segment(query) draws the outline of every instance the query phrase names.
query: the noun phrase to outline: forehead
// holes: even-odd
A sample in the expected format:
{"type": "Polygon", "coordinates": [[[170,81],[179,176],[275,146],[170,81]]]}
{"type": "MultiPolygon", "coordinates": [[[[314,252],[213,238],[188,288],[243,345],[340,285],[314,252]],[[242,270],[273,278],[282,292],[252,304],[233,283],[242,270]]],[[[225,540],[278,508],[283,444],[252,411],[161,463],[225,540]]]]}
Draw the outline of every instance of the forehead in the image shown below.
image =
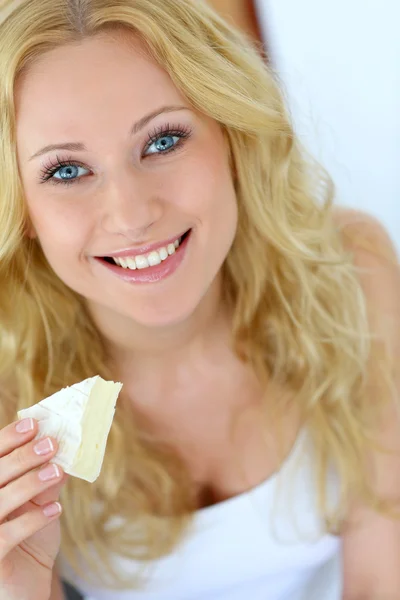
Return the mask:
{"type": "Polygon", "coordinates": [[[25,128],[46,134],[50,131],[62,135],[72,134],[75,126],[90,125],[99,125],[99,118],[105,126],[111,119],[115,128],[120,115],[126,129],[126,112],[130,114],[131,118],[145,113],[165,102],[175,103],[178,99],[182,104],[187,104],[167,73],[155,61],[150,58],[143,43],[131,34],[125,34],[118,37],[102,34],[75,44],[61,46],[44,54],[32,64],[21,76],[16,87],[16,97],[17,126],[20,130],[25,128]]]}

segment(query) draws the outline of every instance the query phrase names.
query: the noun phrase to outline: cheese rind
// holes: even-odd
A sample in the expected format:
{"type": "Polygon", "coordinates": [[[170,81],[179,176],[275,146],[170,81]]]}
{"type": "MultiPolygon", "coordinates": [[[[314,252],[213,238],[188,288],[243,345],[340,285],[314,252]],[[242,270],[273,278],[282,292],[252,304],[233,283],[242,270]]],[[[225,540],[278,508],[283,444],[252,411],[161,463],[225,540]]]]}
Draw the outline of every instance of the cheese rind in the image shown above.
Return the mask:
{"type": "Polygon", "coordinates": [[[95,376],[68,387],[64,388],[33,406],[18,412],[18,419],[33,417],[39,421],[39,431],[36,437],[51,436],[56,438],[59,444],[59,448],[53,460],[62,467],[66,473],[81,478],[90,482],[94,482],[100,474],[105,452],[107,440],[114,416],[116,402],[123,384],[104,380],[99,376],[95,376]]]}

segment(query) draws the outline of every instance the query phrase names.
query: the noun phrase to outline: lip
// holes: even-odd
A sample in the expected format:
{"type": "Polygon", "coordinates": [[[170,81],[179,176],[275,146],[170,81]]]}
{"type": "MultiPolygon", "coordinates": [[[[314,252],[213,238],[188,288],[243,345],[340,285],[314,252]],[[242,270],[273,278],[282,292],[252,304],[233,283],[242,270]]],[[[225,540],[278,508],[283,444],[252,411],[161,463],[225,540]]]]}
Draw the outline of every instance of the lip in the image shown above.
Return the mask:
{"type": "Polygon", "coordinates": [[[167,246],[172,243],[176,240],[184,235],[190,229],[186,229],[181,233],[161,242],[157,242],[140,246],[128,248],[113,252],[106,253],[102,255],[98,255],[96,258],[106,257],[115,258],[134,257],[149,253],[153,251],[167,246]]]}
{"type": "MultiPolygon", "coordinates": [[[[100,258],[96,257],[93,261],[106,269],[112,274],[125,282],[133,284],[153,284],[164,280],[172,275],[177,270],[184,260],[187,254],[188,246],[191,240],[193,232],[191,230],[189,235],[185,238],[176,251],[167,259],[156,266],[135,270],[125,269],[119,266],[111,264],[100,258]]],[[[172,240],[177,239],[172,237],[172,240]]]]}

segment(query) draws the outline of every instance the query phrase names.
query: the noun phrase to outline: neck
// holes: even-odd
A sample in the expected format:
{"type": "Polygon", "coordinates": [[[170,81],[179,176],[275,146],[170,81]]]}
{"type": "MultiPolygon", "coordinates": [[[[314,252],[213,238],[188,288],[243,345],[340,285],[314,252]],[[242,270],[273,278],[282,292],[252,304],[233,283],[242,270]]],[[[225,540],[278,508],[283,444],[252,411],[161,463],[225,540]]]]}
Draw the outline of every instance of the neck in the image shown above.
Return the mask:
{"type": "Polygon", "coordinates": [[[144,326],[132,320],[97,305],[89,305],[89,310],[96,324],[106,341],[112,361],[121,368],[128,365],[131,373],[133,369],[138,371],[144,367],[156,367],[162,371],[169,366],[190,359],[206,355],[210,348],[221,345],[221,341],[226,344],[230,344],[229,312],[222,299],[222,289],[221,282],[216,279],[194,312],[185,321],[169,326],[152,328],[144,326]]]}

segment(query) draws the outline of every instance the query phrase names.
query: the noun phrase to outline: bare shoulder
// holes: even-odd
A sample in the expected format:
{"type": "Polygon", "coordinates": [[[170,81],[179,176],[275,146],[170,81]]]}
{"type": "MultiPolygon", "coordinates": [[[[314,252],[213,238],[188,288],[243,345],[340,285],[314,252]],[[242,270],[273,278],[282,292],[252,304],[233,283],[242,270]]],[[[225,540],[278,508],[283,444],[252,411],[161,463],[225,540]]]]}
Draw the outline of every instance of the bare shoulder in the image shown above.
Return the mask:
{"type": "Polygon", "coordinates": [[[366,298],[372,329],[391,349],[394,356],[398,357],[400,350],[400,266],[399,257],[394,242],[383,224],[376,217],[362,211],[340,207],[335,212],[334,218],[341,232],[344,247],[351,252],[359,276],[359,280],[366,298]]]}
{"type": "Polygon", "coordinates": [[[366,212],[352,208],[340,206],[336,206],[333,210],[333,217],[342,235],[343,242],[348,249],[357,250],[357,254],[355,258],[363,257],[367,254],[375,256],[391,263],[394,267],[399,265],[399,258],[394,243],[382,222],[376,217],[366,212]]]}
{"type": "MultiPolygon", "coordinates": [[[[393,402],[387,406],[377,434],[384,447],[390,447],[391,453],[382,453],[371,450],[366,458],[373,474],[372,485],[380,497],[400,501],[400,421],[399,417],[400,393],[400,265],[394,242],[384,226],[377,218],[361,211],[341,208],[334,217],[339,226],[345,248],[351,252],[366,300],[371,328],[385,346],[392,366],[393,384],[393,402]]],[[[398,598],[400,587],[400,521],[394,520],[377,513],[359,501],[354,503],[348,515],[347,524],[342,536],[343,540],[344,596],[350,600],[354,598],[398,598]]]]}

